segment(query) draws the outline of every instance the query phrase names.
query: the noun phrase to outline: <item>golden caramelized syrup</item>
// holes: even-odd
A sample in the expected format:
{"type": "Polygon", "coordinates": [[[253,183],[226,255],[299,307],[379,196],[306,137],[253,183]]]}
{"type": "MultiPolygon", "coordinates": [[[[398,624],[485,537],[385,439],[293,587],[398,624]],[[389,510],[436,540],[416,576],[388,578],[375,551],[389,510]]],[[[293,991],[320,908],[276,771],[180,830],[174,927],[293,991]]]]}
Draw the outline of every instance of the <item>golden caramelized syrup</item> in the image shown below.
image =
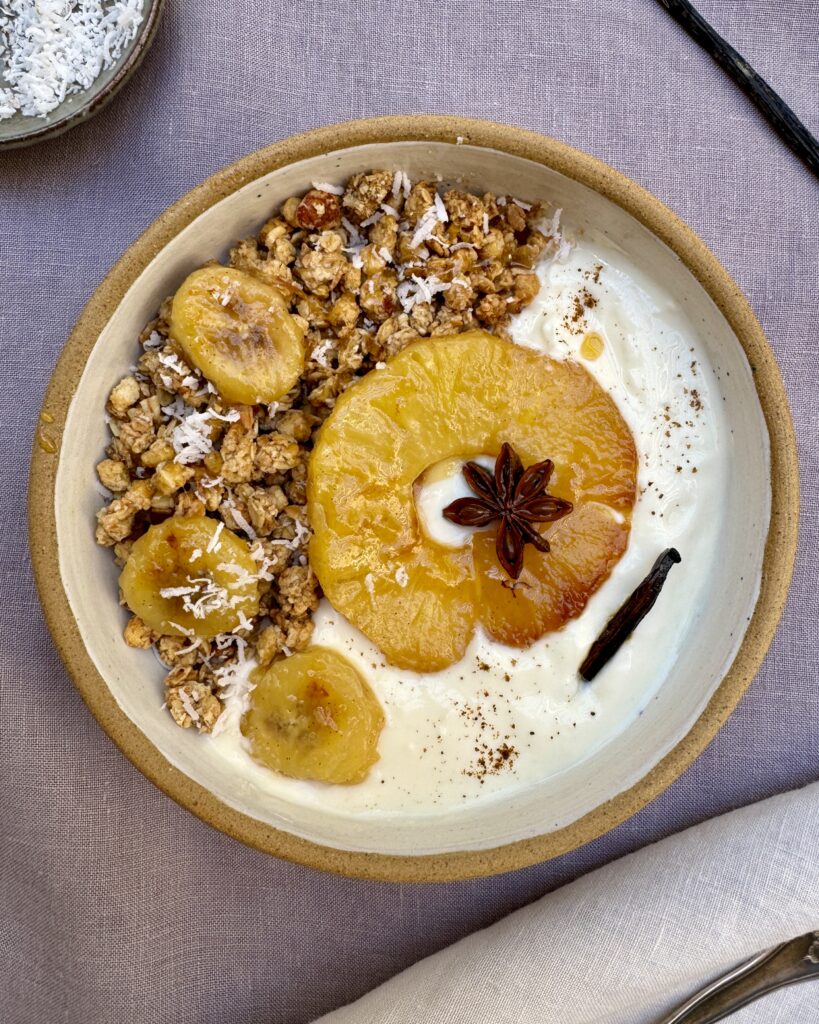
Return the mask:
{"type": "Polygon", "coordinates": [[[37,442],[39,447],[45,452],[51,454],[56,453],[58,446],[57,441],[50,435],[41,429],[37,435],[37,442]]]}
{"type": "Polygon", "coordinates": [[[595,331],[591,331],[586,333],[580,346],[579,352],[582,358],[588,361],[593,361],[599,358],[603,353],[605,345],[604,341],[600,334],[595,331]]]}

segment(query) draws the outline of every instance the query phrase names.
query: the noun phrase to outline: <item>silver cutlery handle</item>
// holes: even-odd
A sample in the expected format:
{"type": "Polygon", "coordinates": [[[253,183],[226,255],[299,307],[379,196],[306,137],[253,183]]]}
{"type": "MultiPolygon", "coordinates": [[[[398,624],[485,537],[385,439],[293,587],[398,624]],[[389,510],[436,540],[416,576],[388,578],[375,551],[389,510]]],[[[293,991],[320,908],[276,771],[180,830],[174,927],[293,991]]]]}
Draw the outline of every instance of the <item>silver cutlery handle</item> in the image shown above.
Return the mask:
{"type": "Polygon", "coordinates": [[[704,988],[668,1016],[664,1017],[658,1024],[713,1024],[766,994],[784,986],[812,979],[819,979],[819,930],[765,951],[750,959],[704,988]]]}

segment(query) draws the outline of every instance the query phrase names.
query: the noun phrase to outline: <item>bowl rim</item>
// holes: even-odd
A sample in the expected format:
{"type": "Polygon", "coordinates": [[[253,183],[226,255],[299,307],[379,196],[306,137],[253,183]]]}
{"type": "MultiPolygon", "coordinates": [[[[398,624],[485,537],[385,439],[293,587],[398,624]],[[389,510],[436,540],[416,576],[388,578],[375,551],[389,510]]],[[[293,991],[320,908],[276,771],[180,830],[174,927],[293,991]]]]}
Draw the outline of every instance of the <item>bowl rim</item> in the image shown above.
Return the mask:
{"type": "Polygon", "coordinates": [[[635,814],[670,785],[709,744],[748,688],[770,645],[786,601],[796,553],[799,506],[799,479],[796,443],[787,396],[775,357],[749,304],[733,279],[694,231],[650,193],[598,159],[551,138],[517,127],[453,116],[415,115],[379,117],[336,124],[295,135],[245,156],[206,179],[163,212],[124,253],[92,294],[62,351],[45,394],[32,451],[29,491],[29,541],[36,584],[50,631],[67,670],[95,718],[127,758],[169,797],[214,827],[255,848],[299,864],[361,879],[406,882],[454,881],[508,872],[556,857],[592,841],[635,814]],[[59,446],[69,406],[88,357],[103,328],[135,278],[179,231],[221,199],[270,171],[304,159],[360,145],[409,141],[459,143],[496,150],[532,160],[590,187],[623,208],[673,250],[714,301],[746,352],[770,437],[771,515],[757,603],[735,658],[699,718],[677,745],[634,785],[558,831],[483,850],[413,856],[342,850],[322,845],[275,828],[230,807],[170,763],[122,711],[87,653],[60,577],[55,504],[59,446]]]}
{"type": "Polygon", "coordinates": [[[22,123],[29,122],[33,127],[18,134],[0,138],[0,152],[25,147],[54,138],[96,116],[114,97],[129,80],[140,65],[154,41],[164,5],[164,0],[146,0],[144,17],[126,55],[115,64],[115,73],[105,84],[97,88],[96,82],[79,94],[84,98],[78,107],[53,121],[44,123],[41,119],[33,116],[26,118],[22,123]]]}

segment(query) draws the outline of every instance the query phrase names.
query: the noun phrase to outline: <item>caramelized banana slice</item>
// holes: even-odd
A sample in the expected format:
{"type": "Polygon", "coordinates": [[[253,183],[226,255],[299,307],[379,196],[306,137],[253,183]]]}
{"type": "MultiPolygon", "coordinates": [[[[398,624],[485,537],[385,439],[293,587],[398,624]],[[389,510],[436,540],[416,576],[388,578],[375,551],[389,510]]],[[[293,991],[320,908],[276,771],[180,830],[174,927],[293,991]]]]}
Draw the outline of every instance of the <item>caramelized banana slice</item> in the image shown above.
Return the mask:
{"type": "Polygon", "coordinates": [[[252,757],[267,767],[290,777],[342,784],[360,783],[379,757],[376,747],[384,722],[383,711],[371,688],[349,662],[331,649],[316,646],[274,663],[266,670],[257,669],[253,677],[256,685],[250,696],[250,707],[242,719],[241,732],[249,739],[252,757]]]}
{"type": "Polygon", "coordinates": [[[193,272],[176,292],[172,305],[170,332],[189,360],[212,382],[227,401],[244,404],[271,403],[286,394],[298,380],[304,365],[303,332],[291,315],[280,292],[245,271],[219,266],[209,266],[193,272]]]}
{"type": "Polygon", "coordinates": [[[152,527],[135,542],[120,578],[120,586],[128,607],[152,629],[161,634],[186,635],[208,638],[233,630],[240,625],[242,614],[249,619],[257,613],[259,604],[257,574],[258,568],[247,543],[212,518],[202,517],[171,517],[152,527]]]}

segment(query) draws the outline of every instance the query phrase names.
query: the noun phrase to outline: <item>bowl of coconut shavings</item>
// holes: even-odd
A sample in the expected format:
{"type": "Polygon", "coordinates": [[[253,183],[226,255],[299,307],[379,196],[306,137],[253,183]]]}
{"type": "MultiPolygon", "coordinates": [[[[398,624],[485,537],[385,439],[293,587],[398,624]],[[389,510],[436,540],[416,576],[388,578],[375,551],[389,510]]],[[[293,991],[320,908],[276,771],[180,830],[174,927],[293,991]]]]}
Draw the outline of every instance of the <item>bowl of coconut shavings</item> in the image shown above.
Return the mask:
{"type": "Polygon", "coordinates": [[[82,4],[60,0],[4,0],[0,5],[0,150],[24,146],[51,138],[85,121],[101,110],[134,73],[154,39],[164,0],[87,0],[82,4]]]}

